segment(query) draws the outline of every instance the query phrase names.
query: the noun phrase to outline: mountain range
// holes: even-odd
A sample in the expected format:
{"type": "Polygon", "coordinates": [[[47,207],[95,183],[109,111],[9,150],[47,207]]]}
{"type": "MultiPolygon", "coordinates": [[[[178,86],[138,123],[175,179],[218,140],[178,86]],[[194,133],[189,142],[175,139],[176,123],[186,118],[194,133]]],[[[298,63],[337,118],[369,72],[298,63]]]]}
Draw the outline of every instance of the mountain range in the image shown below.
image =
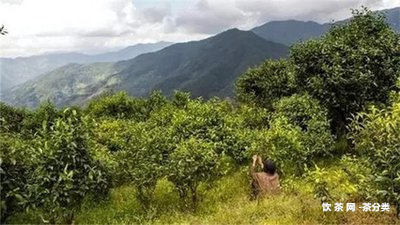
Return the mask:
{"type": "MultiPolygon", "coordinates": [[[[340,24],[348,20],[346,20],[329,23],[322,24],[311,21],[303,22],[305,21],[289,20],[283,21],[275,21],[269,22],[257,27],[253,28],[251,31],[264,38],[264,39],[283,44],[289,46],[297,42],[304,41],[314,38],[320,37],[328,31],[333,24],[340,24]]],[[[400,32],[400,7],[379,11],[378,12],[383,14],[386,18],[388,23],[395,31],[400,32]]]]}
{"type": "MultiPolygon", "coordinates": [[[[114,58],[116,62],[108,62],[111,56],[102,56],[104,60],[96,59],[101,63],[81,64],[69,64],[48,72],[11,89],[3,91],[2,100],[16,105],[34,107],[46,99],[53,101],[58,106],[76,104],[80,105],[106,91],[116,91],[123,90],[134,96],[146,96],[153,90],[162,90],[164,94],[169,95],[172,91],[177,89],[191,92],[193,96],[201,96],[208,98],[213,96],[226,97],[232,96],[233,90],[233,84],[237,77],[248,68],[270,58],[274,59],[287,57],[288,53],[288,46],[300,41],[320,37],[328,31],[332,24],[328,23],[322,24],[310,21],[306,22],[293,20],[269,22],[249,31],[241,31],[237,29],[232,29],[203,40],[174,44],[157,51],[139,55],[128,60],[117,61],[118,56],[114,58]]],[[[388,22],[393,29],[400,32],[400,7],[382,11],[386,16],[388,22]]],[[[346,21],[338,21],[342,23],[346,21]]]]}
{"type": "Polygon", "coordinates": [[[157,42],[159,43],[139,44],[124,48],[118,51],[94,55],[90,55],[79,53],[67,53],[47,54],[28,57],[6,58],[0,58],[0,67],[1,71],[0,76],[0,91],[3,91],[30,80],[40,75],[51,71],[62,66],[72,63],[77,63],[84,64],[98,62],[113,62],[130,59],[144,53],[157,51],[172,44],[168,42],[157,42]]]}
{"type": "Polygon", "coordinates": [[[232,29],[212,37],[199,41],[175,44],[156,52],[143,54],[133,59],[114,63],[97,63],[85,65],[79,64],[72,64],[62,67],[15,88],[5,95],[4,99],[17,105],[34,107],[42,101],[48,99],[60,106],[75,104],[80,104],[106,91],[126,90],[130,95],[139,96],[146,96],[153,90],[162,90],[164,94],[169,94],[176,89],[191,91],[193,96],[203,96],[207,98],[214,96],[232,96],[233,81],[250,66],[255,65],[267,58],[275,59],[285,57],[288,53],[288,48],[284,45],[265,40],[250,31],[241,31],[237,29],[232,29]]]}

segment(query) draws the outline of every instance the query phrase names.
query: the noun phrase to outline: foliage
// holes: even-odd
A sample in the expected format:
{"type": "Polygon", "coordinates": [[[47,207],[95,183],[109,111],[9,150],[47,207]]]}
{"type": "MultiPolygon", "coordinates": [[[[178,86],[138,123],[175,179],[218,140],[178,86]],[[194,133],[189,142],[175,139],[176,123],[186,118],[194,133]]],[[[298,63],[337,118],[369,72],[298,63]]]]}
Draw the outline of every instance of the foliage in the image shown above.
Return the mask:
{"type": "Polygon", "coordinates": [[[268,129],[260,132],[256,141],[253,142],[251,149],[247,154],[260,154],[276,161],[282,173],[302,175],[306,168],[312,165],[314,160],[324,157],[331,156],[334,142],[333,137],[330,133],[326,109],[320,106],[318,102],[307,95],[293,95],[293,96],[281,99],[273,104],[274,109],[268,129]]]}
{"type": "Polygon", "coordinates": [[[134,135],[132,127],[135,123],[129,122],[131,121],[106,119],[101,121],[96,125],[92,134],[95,141],[99,144],[106,147],[110,153],[115,152],[126,150],[130,147],[128,145],[131,139],[134,135]]]}
{"type": "Polygon", "coordinates": [[[347,23],[335,26],[325,35],[321,38],[300,43],[291,47],[289,60],[267,61],[257,67],[250,69],[239,78],[236,84],[236,95],[239,101],[271,109],[272,103],[280,98],[292,95],[294,93],[308,93],[327,107],[336,134],[342,135],[347,119],[353,114],[361,111],[367,103],[387,103],[391,90],[397,90],[395,83],[400,73],[400,35],[390,28],[383,17],[366,9],[353,11],[353,18],[347,23]]]}
{"type": "Polygon", "coordinates": [[[172,101],[173,105],[179,108],[183,108],[186,107],[190,100],[190,93],[178,91],[175,91],[173,96],[172,101]]]}
{"type": "Polygon", "coordinates": [[[122,163],[118,159],[119,155],[121,152],[129,150],[131,146],[131,142],[134,138],[134,129],[132,129],[133,123],[131,122],[119,119],[114,120],[112,119],[106,119],[96,123],[93,127],[90,132],[90,141],[89,141],[91,152],[90,152],[94,159],[101,161],[103,165],[107,168],[107,171],[111,174],[112,178],[111,182],[113,187],[119,186],[127,182],[128,179],[126,173],[126,169],[119,165],[122,163]]]}
{"type": "Polygon", "coordinates": [[[267,60],[262,65],[248,70],[236,81],[236,95],[239,101],[247,103],[252,103],[258,106],[270,108],[275,100],[285,96],[289,96],[296,91],[295,82],[294,84],[295,79],[293,71],[293,66],[290,62],[283,60],[277,61],[267,60]]]}
{"type": "Polygon", "coordinates": [[[27,113],[24,109],[16,108],[15,108],[4,103],[0,102],[0,131],[3,132],[15,132],[17,133],[21,131],[22,127],[22,123],[27,113]]]}
{"type": "Polygon", "coordinates": [[[43,126],[46,126],[46,129],[49,129],[54,123],[56,119],[60,117],[58,110],[51,102],[48,101],[43,103],[34,111],[29,113],[25,118],[22,123],[24,130],[24,134],[27,135],[31,135],[36,133],[43,129],[43,126]],[[46,121],[46,125],[43,124],[44,121],[46,121]]]}
{"type": "Polygon", "coordinates": [[[172,134],[175,139],[179,141],[179,140],[186,139],[190,137],[194,137],[200,139],[216,141],[220,140],[220,135],[223,124],[224,123],[222,113],[214,108],[211,104],[206,103],[202,103],[201,100],[195,100],[188,103],[185,109],[176,110],[172,116],[171,123],[172,134]]]}
{"type": "Polygon", "coordinates": [[[87,113],[95,118],[104,118],[127,119],[132,119],[137,121],[141,121],[145,119],[146,115],[145,100],[141,99],[137,99],[131,98],[124,92],[120,92],[113,95],[101,97],[90,102],[87,108],[87,113]]]}
{"type": "Polygon", "coordinates": [[[55,121],[54,125],[47,129],[44,122],[43,130],[36,140],[35,151],[41,152],[38,166],[34,172],[35,182],[35,201],[33,205],[43,207],[48,214],[51,224],[59,220],[66,223],[71,223],[74,217],[74,213],[78,210],[84,197],[91,193],[101,196],[103,192],[105,195],[108,190],[108,176],[100,164],[92,159],[88,149],[88,138],[87,123],[86,119],[75,110],[65,109],[62,113],[62,117],[55,121]]]}
{"type": "Polygon", "coordinates": [[[179,195],[182,199],[186,198],[190,192],[193,206],[197,203],[197,188],[201,182],[207,182],[211,181],[221,174],[222,176],[222,171],[219,170],[220,165],[220,161],[218,156],[215,152],[212,144],[191,137],[190,139],[182,142],[178,145],[176,150],[171,155],[169,159],[168,170],[168,178],[175,186],[178,191],[179,195]]]}
{"type": "Polygon", "coordinates": [[[280,206],[283,201],[296,216],[296,220],[287,222],[322,223],[349,221],[338,214],[321,214],[319,201],[338,200],[378,200],[390,202],[400,208],[400,189],[400,109],[398,88],[394,84],[400,73],[399,36],[389,29],[382,18],[367,11],[355,11],[355,18],[344,25],[335,27],[321,39],[298,44],[293,48],[290,60],[268,61],[258,67],[250,69],[237,81],[237,97],[240,102],[213,98],[209,100],[192,99],[189,93],[176,91],[170,99],[155,91],[147,99],[130,97],[126,92],[101,96],[91,101],[85,109],[77,108],[58,109],[48,101],[35,110],[19,109],[0,103],[0,123],[1,223],[26,214],[32,223],[49,222],[73,223],[74,215],[84,213],[91,208],[101,211],[102,222],[142,223],[160,219],[161,223],[174,223],[174,215],[180,215],[173,203],[184,202],[185,208],[200,209],[193,212],[193,218],[202,213],[238,214],[240,218],[233,219],[222,216],[210,219],[211,223],[233,222],[254,223],[253,219],[263,214],[271,224],[276,222],[269,215],[279,216],[275,209],[288,212],[280,206]],[[283,195],[266,197],[273,201],[260,202],[261,206],[275,208],[269,212],[248,200],[248,172],[244,165],[254,153],[275,161],[283,184],[283,195]],[[349,129],[353,145],[349,145],[341,134],[336,141],[330,131],[343,125],[348,116],[361,110],[367,103],[373,105],[370,110],[356,115],[349,129]],[[339,159],[333,149],[344,149],[340,153],[353,153],[339,159]],[[107,218],[109,204],[118,206],[110,209],[115,222],[107,218]],[[390,108],[379,110],[389,99],[394,103],[390,108]],[[230,210],[219,211],[217,200],[230,210]],[[111,199],[99,198],[108,196],[111,187],[111,199]],[[166,215],[171,215],[168,220],[161,220],[166,215]],[[226,178],[230,181],[220,186],[226,178]],[[310,219],[312,215],[322,219],[310,219]],[[43,221],[34,222],[41,216],[43,221]],[[24,213],[25,208],[33,211],[24,213]],[[230,172],[232,176],[222,177],[230,172]]]}
{"type": "Polygon", "coordinates": [[[121,151],[117,156],[117,160],[120,162],[119,169],[124,171],[127,182],[131,182],[135,186],[137,191],[136,194],[142,205],[147,209],[150,205],[153,199],[153,193],[158,179],[166,175],[166,171],[165,170],[169,154],[173,149],[173,145],[170,141],[168,133],[164,129],[155,127],[150,129],[144,124],[139,124],[129,129],[134,129],[134,135],[130,141],[129,148],[124,151],[121,151]]]}
{"type": "Polygon", "coordinates": [[[282,174],[294,174],[301,175],[306,164],[311,162],[307,157],[305,147],[302,141],[303,136],[300,127],[291,124],[287,118],[282,116],[274,119],[270,124],[270,128],[259,133],[257,138],[247,153],[249,156],[255,154],[261,155],[263,159],[268,158],[276,162],[278,168],[278,172],[282,174]]]}
{"type": "Polygon", "coordinates": [[[355,113],[360,111],[367,102],[387,103],[389,91],[395,89],[395,84],[400,68],[400,36],[391,29],[383,17],[364,9],[365,10],[353,10],[353,18],[347,23],[341,26],[335,26],[321,39],[309,41],[295,45],[291,50],[290,58],[295,66],[296,82],[300,89],[306,91],[312,96],[322,102],[328,108],[337,129],[344,129],[343,124],[347,123],[346,119],[355,113]]]}
{"type": "Polygon", "coordinates": [[[257,130],[264,129],[268,128],[268,125],[270,114],[266,109],[258,107],[252,107],[248,105],[242,104],[226,113],[226,117],[230,117],[227,122],[228,123],[233,123],[237,125],[238,127],[243,128],[247,128],[253,130],[257,130]],[[235,112],[233,113],[230,112],[235,112]]]}
{"type": "Polygon", "coordinates": [[[351,126],[351,130],[352,132],[350,136],[353,140],[357,152],[363,156],[368,158],[372,171],[373,178],[378,188],[376,193],[380,198],[382,200],[390,202],[397,206],[397,212],[400,213],[400,102],[394,102],[390,108],[380,110],[373,106],[372,106],[368,112],[363,112],[356,115],[351,126]]]}
{"type": "Polygon", "coordinates": [[[159,91],[155,91],[151,93],[149,97],[146,101],[146,105],[147,115],[150,116],[150,113],[157,111],[161,108],[168,103],[168,101],[166,97],[159,91]]]}
{"type": "Polygon", "coordinates": [[[377,184],[374,181],[374,176],[371,169],[370,163],[368,158],[361,158],[354,155],[350,156],[346,155],[342,157],[340,162],[342,169],[348,177],[350,182],[356,187],[357,191],[355,196],[352,196],[352,198],[361,201],[364,199],[370,201],[377,200],[376,195],[376,190],[378,190],[377,184]]]}
{"type": "Polygon", "coordinates": [[[30,197],[28,191],[29,185],[32,181],[32,176],[36,159],[36,155],[29,153],[30,143],[17,136],[8,134],[2,134],[0,137],[0,174],[1,184],[0,188],[1,198],[1,223],[4,223],[9,216],[19,211],[21,211],[28,205],[30,197]],[[30,157],[26,157],[28,153],[30,157]]]}
{"type": "Polygon", "coordinates": [[[329,174],[322,168],[322,169],[317,166],[315,166],[315,170],[311,171],[309,175],[310,179],[314,180],[314,194],[315,198],[319,199],[321,203],[331,201],[332,197],[329,191],[328,184],[326,178],[329,174]]]}
{"type": "Polygon", "coordinates": [[[327,110],[316,100],[311,97],[307,94],[302,95],[296,94],[295,95],[281,99],[274,103],[274,114],[273,118],[283,116],[289,119],[290,123],[300,127],[304,135],[302,142],[304,143],[306,149],[307,155],[312,155],[312,158],[328,156],[332,156],[333,146],[333,137],[330,132],[330,129],[327,110]]]}

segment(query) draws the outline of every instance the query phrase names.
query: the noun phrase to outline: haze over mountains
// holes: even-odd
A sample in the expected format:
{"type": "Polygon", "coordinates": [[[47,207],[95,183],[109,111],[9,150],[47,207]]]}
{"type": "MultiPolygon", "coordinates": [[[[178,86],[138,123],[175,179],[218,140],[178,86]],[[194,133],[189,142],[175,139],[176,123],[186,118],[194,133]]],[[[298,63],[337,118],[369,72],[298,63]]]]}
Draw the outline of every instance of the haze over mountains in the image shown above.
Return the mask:
{"type": "MultiPolygon", "coordinates": [[[[124,90],[135,96],[146,96],[153,90],[162,90],[164,94],[171,94],[175,89],[190,91],[193,96],[202,96],[206,98],[214,96],[225,97],[232,96],[233,84],[237,77],[249,67],[258,64],[268,58],[279,58],[286,57],[288,53],[288,46],[300,41],[320,37],[329,30],[331,24],[320,24],[311,21],[307,22],[291,20],[269,22],[250,31],[242,31],[233,29],[204,40],[192,42],[175,44],[160,50],[138,56],[129,60],[112,63],[95,63],[86,65],[76,64],[67,65],[47,73],[16,87],[3,92],[2,100],[16,105],[34,107],[42,101],[47,100],[53,101],[57,106],[62,106],[74,104],[83,104],[88,100],[106,91],[113,91],[124,90]]],[[[383,11],[393,29],[400,32],[400,7],[383,11]]],[[[117,61],[121,54],[116,56],[106,54],[97,58],[95,62],[117,61]]],[[[84,61],[81,54],[71,55],[72,59],[84,61]]],[[[3,85],[3,66],[2,69],[2,87],[3,85]]],[[[124,56],[129,58],[129,53],[124,56]]]]}
{"type": "Polygon", "coordinates": [[[400,32],[400,7],[396,7],[396,8],[384,10],[382,11],[385,16],[386,16],[387,20],[387,21],[391,26],[393,29],[399,32],[400,32]]]}
{"type": "Polygon", "coordinates": [[[169,94],[176,89],[191,91],[193,96],[202,96],[206,97],[219,96],[232,96],[233,81],[250,66],[254,65],[268,58],[276,59],[287,56],[288,48],[284,45],[264,40],[252,32],[232,29],[207,39],[185,43],[175,44],[157,52],[144,54],[130,60],[113,63],[98,63],[86,65],[72,64],[62,67],[13,89],[11,93],[4,96],[6,100],[17,105],[33,107],[44,100],[49,99],[59,106],[74,104],[80,104],[106,91],[126,90],[130,94],[136,96],[146,96],[153,90],[162,90],[164,94],[169,94]]]}
{"type": "Polygon", "coordinates": [[[6,90],[29,80],[33,79],[39,75],[49,72],[59,67],[72,63],[80,63],[82,64],[98,62],[113,62],[130,59],[144,53],[157,51],[172,44],[168,42],[157,42],[159,43],[139,44],[124,48],[118,51],[94,55],[88,55],[80,53],[69,53],[47,54],[28,57],[6,58],[0,58],[0,81],[0,91],[6,90]]]}

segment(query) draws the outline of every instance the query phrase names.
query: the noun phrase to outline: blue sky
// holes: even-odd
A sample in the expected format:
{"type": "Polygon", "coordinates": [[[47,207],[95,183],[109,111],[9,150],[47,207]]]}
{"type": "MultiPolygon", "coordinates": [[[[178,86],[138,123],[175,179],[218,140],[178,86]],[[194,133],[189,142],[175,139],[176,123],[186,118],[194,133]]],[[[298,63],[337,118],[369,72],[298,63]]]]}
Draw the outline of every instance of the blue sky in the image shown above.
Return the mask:
{"type": "Polygon", "coordinates": [[[0,23],[5,25],[9,34],[0,38],[0,57],[7,57],[25,56],[53,52],[71,52],[96,53],[114,50],[139,43],[145,43],[162,41],[179,42],[202,39],[234,27],[244,30],[247,30],[272,20],[281,20],[294,19],[306,21],[311,20],[319,22],[326,22],[350,17],[350,8],[359,8],[362,4],[376,10],[400,6],[400,0],[0,0],[0,23]]]}

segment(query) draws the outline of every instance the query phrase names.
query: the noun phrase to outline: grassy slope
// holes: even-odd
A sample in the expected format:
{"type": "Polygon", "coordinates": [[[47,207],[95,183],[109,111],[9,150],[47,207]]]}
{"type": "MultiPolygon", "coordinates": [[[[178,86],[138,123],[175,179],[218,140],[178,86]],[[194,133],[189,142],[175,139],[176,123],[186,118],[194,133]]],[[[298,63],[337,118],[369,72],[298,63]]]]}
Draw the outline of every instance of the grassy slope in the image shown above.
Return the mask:
{"type": "MultiPolygon", "coordinates": [[[[400,224],[400,220],[396,220],[394,213],[370,212],[362,212],[358,207],[363,203],[356,200],[353,186],[345,174],[340,169],[342,165],[324,167],[331,176],[327,179],[330,181],[330,191],[333,196],[341,196],[338,200],[329,202],[356,202],[356,212],[323,212],[319,200],[314,198],[312,184],[306,179],[283,179],[284,187],[281,193],[275,196],[271,196],[259,201],[250,201],[248,196],[249,190],[249,180],[246,167],[221,179],[211,187],[202,186],[200,190],[202,194],[202,200],[195,212],[189,211],[181,203],[172,185],[164,180],[160,181],[156,189],[154,207],[144,214],[134,196],[135,189],[131,186],[120,187],[112,190],[110,199],[99,203],[87,200],[76,219],[76,224],[212,224],[400,224]]],[[[18,215],[11,219],[10,223],[20,223],[25,222],[40,223],[40,219],[32,212],[18,215]]]]}

